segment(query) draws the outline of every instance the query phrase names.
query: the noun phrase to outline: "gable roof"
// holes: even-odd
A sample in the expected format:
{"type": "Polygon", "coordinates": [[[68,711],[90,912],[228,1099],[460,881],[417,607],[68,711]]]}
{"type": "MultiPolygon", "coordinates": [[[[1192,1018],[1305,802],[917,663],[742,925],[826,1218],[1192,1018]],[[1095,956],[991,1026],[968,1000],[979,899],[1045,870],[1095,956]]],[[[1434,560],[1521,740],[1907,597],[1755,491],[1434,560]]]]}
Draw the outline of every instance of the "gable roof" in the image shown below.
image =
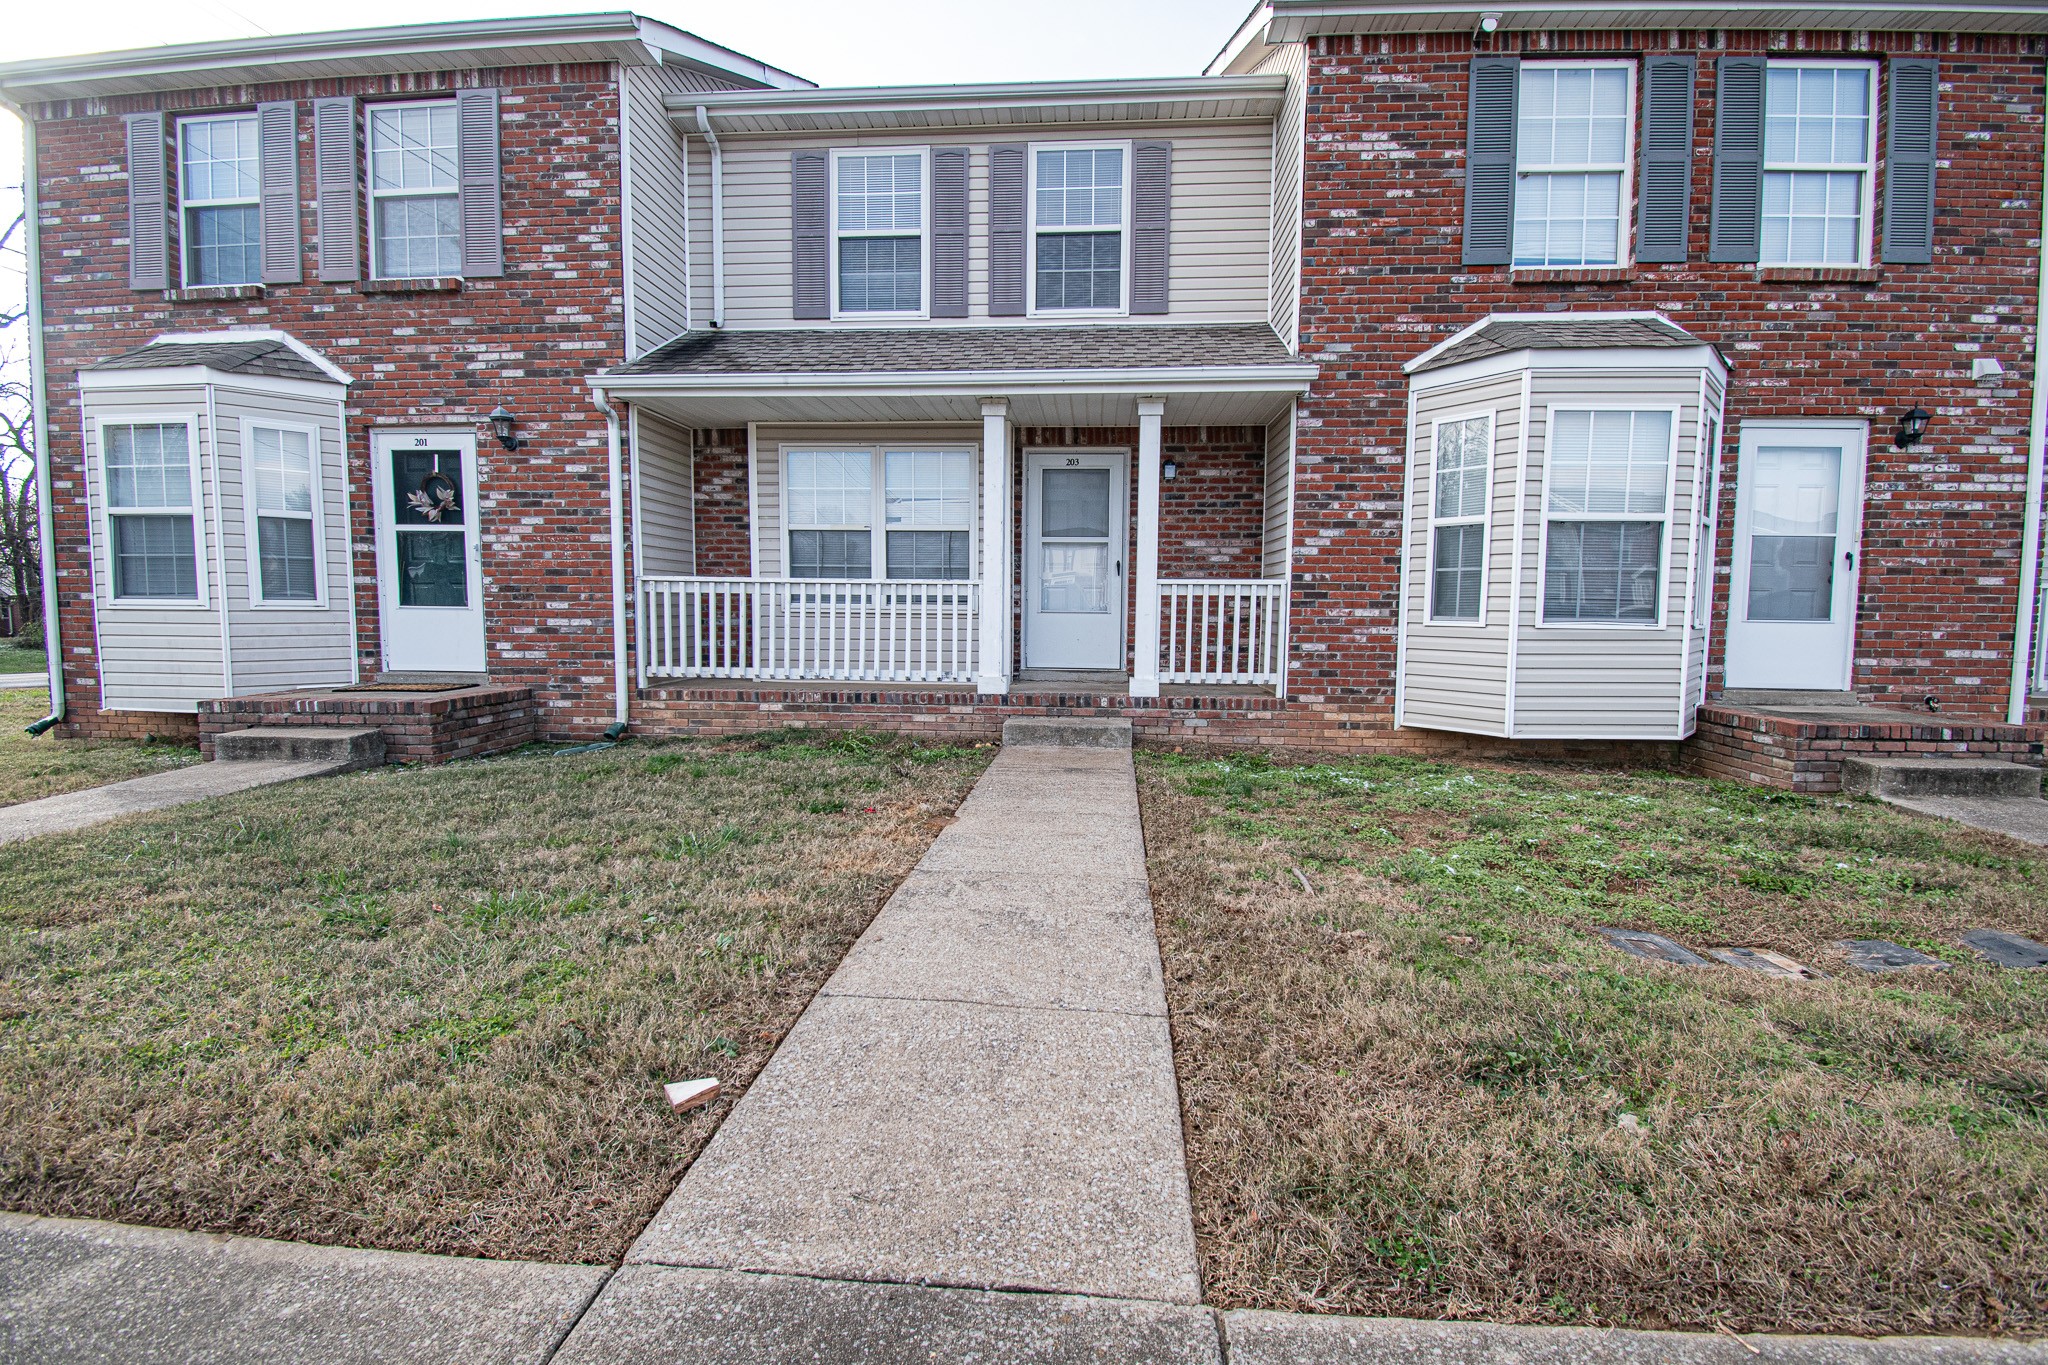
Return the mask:
{"type": "Polygon", "coordinates": [[[1303,364],[1266,323],[1248,324],[1112,324],[1033,327],[928,327],[914,328],[710,330],[688,332],[640,358],[608,372],[604,378],[652,376],[984,374],[1041,371],[1199,369],[1215,367],[1299,367],[1303,364]]]}
{"type": "Polygon", "coordinates": [[[2029,33],[2048,33],[2048,4],[2041,0],[1897,0],[1857,3],[1828,0],[1782,3],[1761,0],[1722,0],[1718,3],[1677,0],[1460,0],[1261,0],[1254,12],[1268,10],[1265,42],[1293,42],[1317,34],[1479,30],[1482,14],[1496,15],[1500,30],[1529,31],[1604,29],[1705,29],[2029,33]]]}
{"type": "Polygon", "coordinates": [[[813,83],[663,23],[620,12],[395,26],[174,45],[0,64],[0,95],[16,103],[343,76],[614,60],[632,66],[677,65],[701,71],[736,85],[785,89],[807,88],[813,83]]]}
{"type": "Polygon", "coordinates": [[[1707,347],[1711,344],[1656,313],[1595,312],[1522,315],[1505,314],[1488,317],[1430,349],[1403,366],[1408,373],[1417,374],[1522,350],[1665,349],[1707,347]]]}
{"type": "Polygon", "coordinates": [[[223,332],[211,334],[165,334],[148,343],[83,368],[82,373],[194,368],[203,368],[222,373],[331,385],[351,382],[347,375],[292,338],[278,332],[223,332]]]}

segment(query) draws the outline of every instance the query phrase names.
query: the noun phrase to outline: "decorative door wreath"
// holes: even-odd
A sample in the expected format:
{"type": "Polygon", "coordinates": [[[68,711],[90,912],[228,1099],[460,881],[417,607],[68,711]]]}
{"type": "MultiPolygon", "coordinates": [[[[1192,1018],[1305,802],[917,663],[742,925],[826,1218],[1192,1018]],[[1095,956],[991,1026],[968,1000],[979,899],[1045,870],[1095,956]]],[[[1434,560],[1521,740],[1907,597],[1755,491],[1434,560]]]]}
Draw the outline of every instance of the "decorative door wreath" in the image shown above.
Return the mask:
{"type": "Polygon", "coordinates": [[[432,470],[422,477],[416,490],[408,496],[408,506],[429,521],[439,523],[444,515],[457,510],[458,487],[448,475],[438,470],[432,470]]]}

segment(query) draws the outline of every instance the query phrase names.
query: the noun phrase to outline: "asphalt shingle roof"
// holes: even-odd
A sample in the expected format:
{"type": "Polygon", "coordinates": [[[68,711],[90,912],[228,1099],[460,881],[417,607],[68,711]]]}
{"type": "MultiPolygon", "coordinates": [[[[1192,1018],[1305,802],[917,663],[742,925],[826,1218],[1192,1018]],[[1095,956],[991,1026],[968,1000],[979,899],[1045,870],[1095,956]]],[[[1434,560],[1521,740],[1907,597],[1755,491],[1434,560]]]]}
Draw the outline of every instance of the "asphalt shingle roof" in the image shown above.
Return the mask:
{"type": "Polygon", "coordinates": [[[1419,373],[1515,351],[1596,348],[1673,348],[1706,345],[1704,340],[1661,318],[1563,314],[1539,319],[1496,318],[1416,368],[1419,373]]]}
{"type": "Polygon", "coordinates": [[[334,378],[281,341],[266,338],[217,342],[153,342],[87,367],[99,371],[202,366],[226,373],[330,383],[334,378]]]}
{"type": "Polygon", "coordinates": [[[1266,324],[1170,325],[1119,324],[1096,326],[1062,325],[1038,327],[839,329],[692,331],[609,373],[630,376],[692,376],[800,373],[904,373],[1286,365],[1301,363],[1266,324]]]}

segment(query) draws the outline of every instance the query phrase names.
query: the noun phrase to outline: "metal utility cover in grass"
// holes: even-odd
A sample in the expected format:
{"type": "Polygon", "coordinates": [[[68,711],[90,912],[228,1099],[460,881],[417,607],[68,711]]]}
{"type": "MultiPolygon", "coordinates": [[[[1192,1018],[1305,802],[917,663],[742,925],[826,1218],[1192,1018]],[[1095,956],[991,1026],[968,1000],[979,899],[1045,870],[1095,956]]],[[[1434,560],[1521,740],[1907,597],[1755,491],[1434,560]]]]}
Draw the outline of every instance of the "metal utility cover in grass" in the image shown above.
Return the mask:
{"type": "Polygon", "coordinates": [[[1710,950],[1710,956],[1726,964],[1770,975],[1802,980],[1822,980],[1822,974],[1772,950],[1748,948],[1731,948],[1727,949],[1710,950]]]}
{"type": "Polygon", "coordinates": [[[1849,940],[1837,942],[1835,946],[1845,953],[1853,965],[1865,971],[1878,972],[1924,967],[1947,970],[1949,963],[1895,943],[1883,940],[1849,940]]]}
{"type": "Polygon", "coordinates": [[[2048,967],[2048,945],[2009,932],[1981,929],[1964,932],[1959,937],[1960,941],[1994,964],[2006,968],[2033,969],[2048,967]]]}
{"type": "Polygon", "coordinates": [[[1676,965],[1707,966],[1708,961],[1672,940],[1654,933],[1611,928],[1598,928],[1597,932],[1613,947],[1635,956],[1676,965]]]}

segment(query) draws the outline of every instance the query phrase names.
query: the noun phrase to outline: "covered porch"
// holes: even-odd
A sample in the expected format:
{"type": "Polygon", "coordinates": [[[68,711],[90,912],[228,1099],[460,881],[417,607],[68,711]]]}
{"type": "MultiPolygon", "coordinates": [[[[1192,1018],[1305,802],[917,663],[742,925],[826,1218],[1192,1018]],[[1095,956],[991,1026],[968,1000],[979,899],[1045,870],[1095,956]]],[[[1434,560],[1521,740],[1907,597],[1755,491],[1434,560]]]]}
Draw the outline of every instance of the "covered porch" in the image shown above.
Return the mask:
{"type": "Polygon", "coordinates": [[[627,406],[638,691],[718,691],[815,685],[928,689],[966,703],[1059,694],[1148,699],[1196,688],[1275,695],[1284,692],[1294,403],[1313,375],[1265,326],[1084,327],[690,334],[598,382],[607,401],[627,406]]]}

